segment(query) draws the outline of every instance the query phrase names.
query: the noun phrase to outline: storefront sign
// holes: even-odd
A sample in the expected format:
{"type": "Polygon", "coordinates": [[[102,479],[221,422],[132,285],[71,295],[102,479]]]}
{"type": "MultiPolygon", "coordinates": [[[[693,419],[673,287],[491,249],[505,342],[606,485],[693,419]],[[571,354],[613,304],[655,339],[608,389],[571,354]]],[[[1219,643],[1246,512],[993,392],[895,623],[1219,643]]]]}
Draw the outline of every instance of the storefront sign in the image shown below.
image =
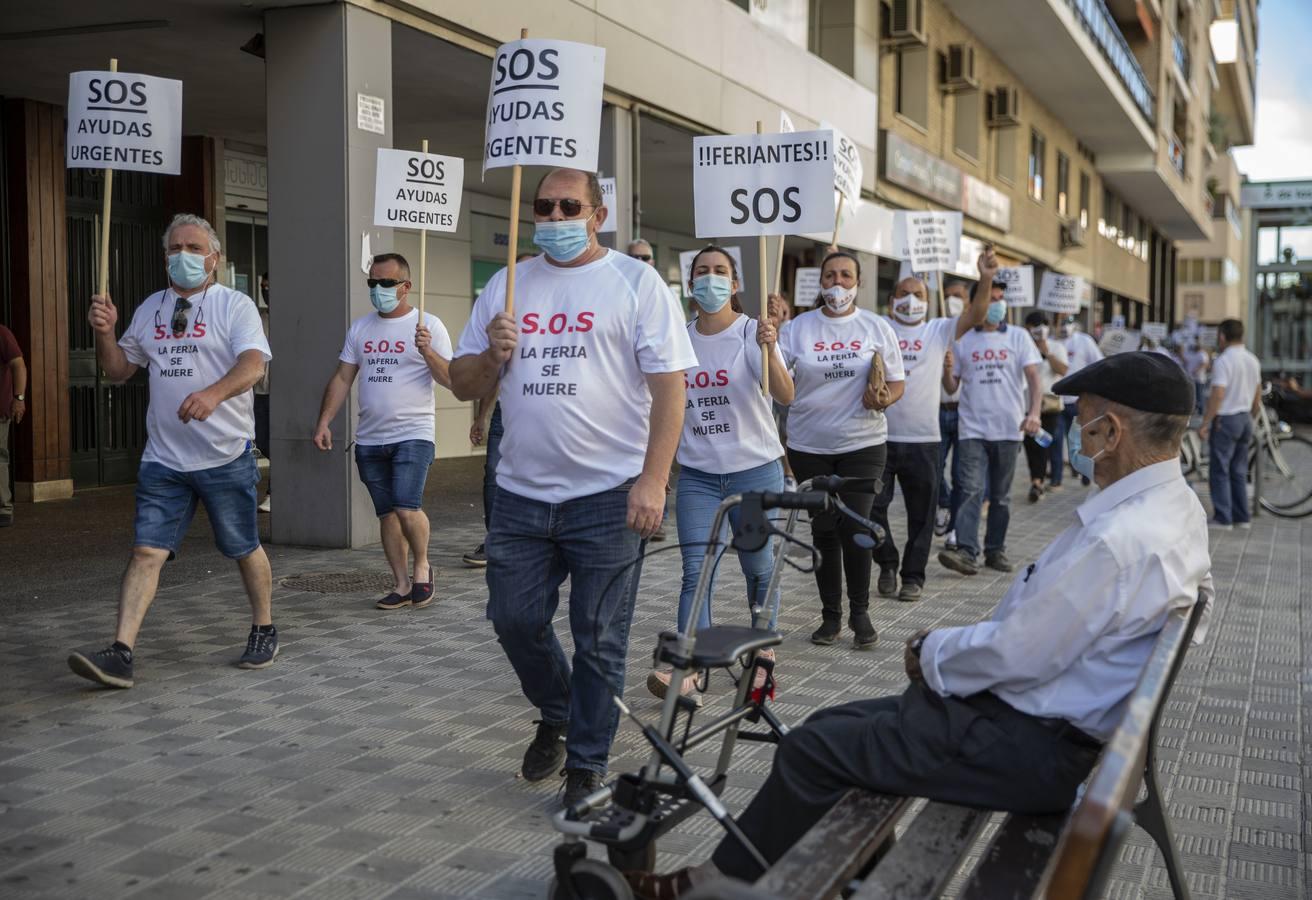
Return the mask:
{"type": "Polygon", "coordinates": [[[811,307],[815,306],[820,290],[821,269],[817,267],[799,267],[795,273],[795,283],[792,301],[794,306],[803,307],[811,307]]]}
{"type": "Polygon", "coordinates": [[[891,182],[955,209],[962,208],[962,172],[956,167],[916,146],[892,132],[883,131],[884,143],[881,159],[884,169],[884,177],[891,182]]]}
{"type": "Polygon", "coordinates": [[[839,129],[830,123],[822,121],[818,127],[822,130],[829,130],[833,132],[834,187],[843,197],[846,205],[854,207],[859,203],[863,172],[863,167],[857,146],[839,129]]]}
{"type": "Polygon", "coordinates": [[[67,112],[66,163],[67,168],[116,169],[176,175],[180,172],[182,81],[121,72],[82,71],[70,73],[67,112]]]}
{"type": "Polygon", "coordinates": [[[1078,313],[1088,292],[1087,282],[1083,277],[1064,275],[1050,270],[1043,273],[1038,303],[1038,309],[1063,314],[1078,313]]]}
{"type": "Polygon", "coordinates": [[[793,234],[832,229],[835,215],[833,132],[820,130],[787,134],[762,134],[694,137],[694,179],[695,235],[700,238],[793,234]]]}
{"type": "Polygon", "coordinates": [[[962,209],[966,215],[1002,231],[1010,231],[1011,200],[1007,195],[968,173],[962,173],[963,199],[962,209]]]}
{"type": "Polygon", "coordinates": [[[1312,181],[1287,181],[1283,182],[1249,183],[1241,186],[1241,206],[1252,209],[1261,209],[1312,205],[1312,181]]]}
{"type": "Polygon", "coordinates": [[[1007,283],[1004,299],[1009,307],[1029,307],[1035,305],[1034,284],[1034,269],[1032,265],[1024,265],[1016,267],[998,268],[996,279],[1007,283]]]}
{"type": "Polygon", "coordinates": [[[591,172],[597,169],[605,53],[603,48],[569,41],[526,39],[500,45],[494,58],[486,121],[484,169],[521,165],[563,166],[591,172]]]}
{"type": "Polygon", "coordinates": [[[464,159],[414,151],[379,148],[377,153],[374,224],[378,226],[422,229],[427,231],[452,232],[457,230],[463,185],[464,159]]]}

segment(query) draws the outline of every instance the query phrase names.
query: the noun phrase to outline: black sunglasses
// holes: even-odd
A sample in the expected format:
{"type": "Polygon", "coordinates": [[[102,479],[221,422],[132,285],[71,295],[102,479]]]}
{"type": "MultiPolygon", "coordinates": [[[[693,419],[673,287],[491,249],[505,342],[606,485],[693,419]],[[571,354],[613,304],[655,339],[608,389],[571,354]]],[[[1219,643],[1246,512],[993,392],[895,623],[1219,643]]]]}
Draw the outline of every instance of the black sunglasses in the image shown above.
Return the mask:
{"type": "Polygon", "coordinates": [[[629,254],[633,258],[645,262],[651,262],[654,257],[650,254],[629,254]]]}
{"type": "Polygon", "coordinates": [[[191,309],[192,305],[186,298],[178,297],[176,301],[171,321],[172,334],[176,337],[181,335],[187,331],[187,310],[191,309]]]}
{"type": "Polygon", "coordinates": [[[578,200],[570,198],[557,199],[545,198],[538,198],[533,201],[533,208],[536,215],[544,217],[551,215],[557,204],[565,216],[572,218],[578,216],[584,208],[592,208],[591,204],[585,204],[578,200]]]}
{"type": "Polygon", "coordinates": [[[367,278],[367,287],[372,288],[377,287],[392,288],[409,282],[404,279],[381,278],[377,279],[373,278],[367,278]]]}

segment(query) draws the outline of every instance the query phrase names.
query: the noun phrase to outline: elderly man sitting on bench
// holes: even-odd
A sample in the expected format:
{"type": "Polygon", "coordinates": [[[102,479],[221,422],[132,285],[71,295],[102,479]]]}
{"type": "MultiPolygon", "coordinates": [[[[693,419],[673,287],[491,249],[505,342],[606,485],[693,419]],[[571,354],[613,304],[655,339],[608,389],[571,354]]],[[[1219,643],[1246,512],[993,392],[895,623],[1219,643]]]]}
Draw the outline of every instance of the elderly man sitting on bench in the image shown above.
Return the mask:
{"type": "MultiPolygon", "coordinates": [[[[737,822],[767,861],[775,862],[851,788],[1020,813],[1054,813],[1069,809],[1105,741],[1112,735],[1169,611],[1193,605],[1210,570],[1206,513],[1179,470],[1180,443],[1195,402],[1192,382],[1167,356],[1135,351],[1112,356],[1054,384],[1055,394],[1078,395],[1078,418],[1070,430],[1073,465],[1099,486],[1074,512],[1068,527],[1016,578],[989,621],[922,632],[908,641],[904,660],[911,683],[902,695],[855,702],[819,711],[781,740],[769,777],[737,822]]],[[[733,837],[725,838],[704,865],[663,875],[628,873],[637,896],[669,900],[720,874],[752,882],[763,873],[752,857],[733,837]]]]}

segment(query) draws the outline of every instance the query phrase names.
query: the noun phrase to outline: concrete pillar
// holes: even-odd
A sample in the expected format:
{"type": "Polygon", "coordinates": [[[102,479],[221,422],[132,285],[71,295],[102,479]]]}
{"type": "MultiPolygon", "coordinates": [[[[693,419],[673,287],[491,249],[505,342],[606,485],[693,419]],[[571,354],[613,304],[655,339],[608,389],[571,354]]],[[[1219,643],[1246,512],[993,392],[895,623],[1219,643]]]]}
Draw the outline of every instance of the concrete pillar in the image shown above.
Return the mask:
{"type": "Polygon", "coordinates": [[[635,187],[632,141],[632,115],[628,110],[608,104],[603,108],[600,133],[598,169],[601,176],[616,178],[616,196],[609,208],[610,219],[618,226],[616,232],[600,236],[601,243],[623,251],[633,236],[633,203],[635,187]]]}
{"type": "Polygon", "coordinates": [[[391,249],[393,231],[372,226],[376,149],[392,146],[392,24],[386,19],[346,3],[269,10],[265,15],[270,275],[278,294],[271,310],[272,364],[271,397],[272,482],[277,496],[272,523],[273,542],[323,547],[357,547],[378,541],[378,526],[367,493],[354,472],[353,456],[345,450],[353,439],[358,413],[354,393],[332,425],[334,450],[322,453],[311,442],[321,394],[334,369],[350,320],[371,310],[361,265],[362,235],[369,233],[373,254],[391,249]],[[382,99],[385,125],[382,135],[358,127],[359,96],[382,99]]]}

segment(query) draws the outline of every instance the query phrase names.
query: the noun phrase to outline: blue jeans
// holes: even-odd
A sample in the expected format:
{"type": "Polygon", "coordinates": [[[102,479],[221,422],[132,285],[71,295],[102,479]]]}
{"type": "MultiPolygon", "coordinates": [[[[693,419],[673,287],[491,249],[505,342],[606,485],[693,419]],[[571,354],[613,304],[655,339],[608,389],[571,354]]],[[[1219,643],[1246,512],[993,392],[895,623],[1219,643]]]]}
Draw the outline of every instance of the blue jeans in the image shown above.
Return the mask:
{"type": "Polygon", "coordinates": [[[986,487],[990,504],[988,513],[984,545],[985,555],[1004,551],[1010,515],[1010,493],[1021,441],[989,441],[978,439],[960,439],[957,449],[960,465],[958,474],[961,493],[961,503],[957,516],[957,543],[961,549],[973,558],[979,554],[979,520],[986,487]]]}
{"type": "Polygon", "coordinates": [[[501,409],[498,401],[495,405],[490,419],[485,441],[486,450],[483,489],[484,520],[486,529],[490,529],[491,517],[497,490],[496,479],[496,472],[501,456],[500,445],[504,432],[501,409]]]}
{"type": "Polygon", "coordinates": [[[1251,419],[1247,412],[1218,416],[1213,421],[1209,437],[1209,480],[1215,521],[1222,524],[1242,524],[1250,521],[1247,492],[1248,448],[1253,435],[1251,419]]]}
{"type": "Polygon", "coordinates": [[[248,448],[229,464],[188,472],[177,471],[155,462],[141,462],[136,489],[136,505],[134,546],[151,547],[169,551],[169,559],[174,557],[195,513],[198,501],[204,503],[219,551],[228,559],[241,560],[260,547],[256,508],[258,503],[257,488],[260,479],[253,452],[248,448]]]}
{"type": "Polygon", "coordinates": [[[955,450],[958,440],[958,409],[939,409],[940,440],[941,449],[938,499],[936,504],[940,508],[949,508],[951,512],[949,531],[954,525],[956,512],[960,501],[958,482],[958,456],[955,450]],[[949,486],[947,459],[950,452],[953,457],[951,469],[952,482],[949,486]]]}
{"type": "Polygon", "coordinates": [[[1203,414],[1206,408],[1206,404],[1210,389],[1208,383],[1203,383],[1195,382],[1196,407],[1195,412],[1199,414],[1203,414]]]}
{"type": "Polygon", "coordinates": [[[630,481],[615,489],[554,504],[530,499],[499,488],[486,548],[489,562],[486,572],[489,595],[487,615],[528,700],[540,710],[544,723],[568,726],[566,767],[588,769],[604,775],[619,715],[610,697],[623,695],[626,651],[641,569],[640,555],[645,542],[625,525],[630,481]],[[574,645],[573,670],[556,636],[552,621],[560,601],[559,588],[570,577],[569,623],[574,645]]]}
{"type": "MultiPolygon", "coordinates": [[[[684,633],[690,617],[695,591],[705,556],[712,523],[719,504],[730,495],[751,491],[783,491],[784,479],[782,466],[778,459],[757,467],[723,475],[707,473],[686,466],[681,467],[676,498],[678,538],[681,545],[683,572],[677,622],[679,631],[684,633]]],[[[736,551],[745,578],[750,608],[778,600],[766,596],[772,565],[774,540],[756,552],[736,551]]],[[[697,623],[698,629],[711,627],[710,600],[714,587],[714,570],[711,584],[697,623]]],[[[729,512],[730,528],[736,528],[740,511],[736,508],[729,512]]],[[[767,628],[774,630],[777,623],[777,606],[773,609],[767,628]]]]}
{"type": "Polygon", "coordinates": [[[370,495],[377,516],[381,518],[398,510],[421,510],[427,474],[435,457],[435,444],[430,440],[405,440],[393,443],[378,445],[355,445],[355,459],[360,477],[370,495]]]}
{"type": "Polygon", "coordinates": [[[1077,417],[1077,403],[1072,402],[1064,404],[1050,450],[1053,454],[1051,460],[1051,485],[1061,485],[1064,474],[1067,460],[1065,446],[1067,435],[1072,424],[1077,417]]]}

